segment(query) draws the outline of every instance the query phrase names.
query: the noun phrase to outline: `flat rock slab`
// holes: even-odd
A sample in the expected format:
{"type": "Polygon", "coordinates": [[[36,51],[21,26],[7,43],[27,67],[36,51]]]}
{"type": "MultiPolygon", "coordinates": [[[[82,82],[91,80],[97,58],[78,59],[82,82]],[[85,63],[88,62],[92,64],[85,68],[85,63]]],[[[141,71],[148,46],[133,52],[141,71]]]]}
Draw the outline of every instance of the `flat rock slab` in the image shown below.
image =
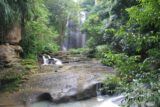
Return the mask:
{"type": "MultiPolygon", "coordinates": [[[[104,66],[98,63],[99,62],[89,61],[85,62],[84,60],[84,62],[72,63],[65,63],[63,67],[56,70],[56,73],[55,70],[55,66],[49,65],[41,66],[41,67],[45,72],[34,75],[32,75],[26,83],[21,87],[20,91],[13,94],[10,98],[13,100],[14,98],[14,102],[21,104],[23,103],[28,104],[38,101],[45,100],[51,101],[55,103],[59,103],[77,100],[81,100],[93,97],[97,96],[96,95],[96,84],[104,80],[105,76],[106,75],[112,73],[113,75],[114,71],[111,67],[104,66]]],[[[0,103],[1,105],[1,100],[0,103]]]]}

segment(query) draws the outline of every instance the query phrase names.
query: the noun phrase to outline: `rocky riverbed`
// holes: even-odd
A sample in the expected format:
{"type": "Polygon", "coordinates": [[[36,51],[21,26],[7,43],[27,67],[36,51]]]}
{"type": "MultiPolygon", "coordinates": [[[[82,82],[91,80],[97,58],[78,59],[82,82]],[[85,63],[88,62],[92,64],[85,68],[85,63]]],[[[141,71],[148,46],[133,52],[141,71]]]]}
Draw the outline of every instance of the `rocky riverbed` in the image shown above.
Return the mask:
{"type": "Polygon", "coordinates": [[[18,92],[15,92],[11,94],[1,94],[0,97],[1,98],[0,105],[26,105],[39,101],[50,101],[54,103],[59,103],[72,101],[88,99],[96,96],[96,84],[104,80],[105,76],[110,74],[115,72],[114,71],[111,67],[104,66],[97,61],[92,59],[91,60],[83,61],[74,61],[63,64],[63,67],[58,68],[56,65],[41,65],[41,73],[35,74],[30,76],[27,81],[23,84],[18,92]]]}

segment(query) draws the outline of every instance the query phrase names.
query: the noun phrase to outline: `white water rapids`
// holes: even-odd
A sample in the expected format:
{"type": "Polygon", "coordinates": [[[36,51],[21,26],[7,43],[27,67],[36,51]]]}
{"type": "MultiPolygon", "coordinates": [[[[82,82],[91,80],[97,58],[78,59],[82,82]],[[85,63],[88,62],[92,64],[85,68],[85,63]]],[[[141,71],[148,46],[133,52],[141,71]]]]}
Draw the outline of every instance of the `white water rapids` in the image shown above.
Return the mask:
{"type": "Polygon", "coordinates": [[[60,60],[56,58],[52,58],[52,57],[48,55],[44,55],[42,56],[43,62],[42,66],[43,65],[49,65],[54,64],[60,66],[62,66],[63,65],[61,60],[60,60]]]}

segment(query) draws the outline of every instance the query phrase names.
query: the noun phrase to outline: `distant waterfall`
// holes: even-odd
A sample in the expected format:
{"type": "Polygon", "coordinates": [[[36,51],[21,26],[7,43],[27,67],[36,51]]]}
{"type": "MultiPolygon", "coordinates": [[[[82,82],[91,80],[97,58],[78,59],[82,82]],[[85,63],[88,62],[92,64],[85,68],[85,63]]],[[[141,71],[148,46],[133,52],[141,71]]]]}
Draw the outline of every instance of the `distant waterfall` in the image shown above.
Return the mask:
{"type": "Polygon", "coordinates": [[[80,25],[81,25],[85,22],[86,18],[86,12],[85,11],[81,11],[80,14],[80,25]]]}
{"type": "MultiPolygon", "coordinates": [[[[81,11],[80,14],[80,22],[81,28],[84,23],[86,19],[86,12],[85,11],[81,11]]],[[[81,42],[81,46],[82,48],[85,47],[86,37],[86,33],[85,32],[81,32],[81,39],[82,37],[81,42]]]]}
{"type": "Polygon", "coordinates": [[[81,13],[80,11],[77,17],[78,19],[78,23],[75,23],[74,20],[69,17],[67,19],[67,25],[66,23],[67,30],[65,34],[65,37],[63,43],[62,49],[63,51],[67,51],[68,49],[75,48],[81,48],[85,47],[86,37],[85,31],[84,33],[83,31],[82,33],[81,28],[86,19],[86,13],[85,11],[81,11],[81,13]]]}
{"type": "Polygon", "coordinates": [[[97,5],[97,0],[93,1],[95,2],[95,5],[97,5]]]}

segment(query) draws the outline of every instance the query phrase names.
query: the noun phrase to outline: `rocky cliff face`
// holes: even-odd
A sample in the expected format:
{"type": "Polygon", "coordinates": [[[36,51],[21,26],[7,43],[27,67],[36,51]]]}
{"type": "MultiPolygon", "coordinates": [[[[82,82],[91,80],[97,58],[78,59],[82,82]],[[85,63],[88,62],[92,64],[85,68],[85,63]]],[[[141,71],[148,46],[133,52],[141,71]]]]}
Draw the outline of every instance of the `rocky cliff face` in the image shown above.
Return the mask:
{"type": "Polygon", "coordinates": [[[11,44],[12,45],[19,44],[19,43],[21,39],[21,27],[19,25],[15,25],[8,33],[4,38],[6,40],[3,40],[7,43],[11,44]]]}
{"type": "Polygon", "coordinates": [[[22,52],[22,48],[18,45],[21,39],[21,27],[18,25],[14,25],[12,29],[10,29],[6,35],[0,35],[0,37],[2,37],[3,38],[2,43],[0,46],[0,67],[4,67],[9,66],[17,62],[19,58],[19,53],[22,52]]]}

